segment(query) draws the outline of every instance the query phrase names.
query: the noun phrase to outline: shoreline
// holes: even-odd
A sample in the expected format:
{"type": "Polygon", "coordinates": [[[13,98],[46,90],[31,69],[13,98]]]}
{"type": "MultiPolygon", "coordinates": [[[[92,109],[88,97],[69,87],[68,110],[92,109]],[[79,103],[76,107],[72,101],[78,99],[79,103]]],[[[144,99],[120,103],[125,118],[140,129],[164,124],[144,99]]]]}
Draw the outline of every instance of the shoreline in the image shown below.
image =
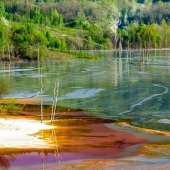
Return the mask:
{"type": "Polygon", "coordinates": [[[42,147],[46,148],[48,144],[50,148],[50,144],[45,141],[40,139],[39,136],[35,135],[34,134],[44,129],[50,129],[54,128],[54,126],[50,126],[45,123],[41,123],[40,121],[28,119],[20,118],[21,119],[13,118],[0,118],[0,148],[14,148],[18,149],[21,148],[42,148],[42,147]]]}
{"type": "Polygon", "coordinates": [[[145,157],[139,156],[136,158],[137,157],[133,157],[126,159],[102,159],[86,160],[74,162],[70,162],[58,168],[54,168],[51,170],[91,170],[95,169],[100,170],[119,170],[117,169],[124,170],[144,170],[142,169],[149,170],[158,170],[162,169],[165,170],[169,170],[170,168],[170,166],[169,159],[166,159],[166,161],[162,161],[161,159],[148,159],[145,157]]]}
{"type": "MultiPolygon", "coordinates": [[[[28,140],[25,142],[32,147],[27,147],[25,150],[21,148],[13,146],[11,152],[9,147],[2,147],[1,140],[0,141],[0,156],[7,156],[11,154],[22,156],[16,156],[16,160],[13,164],[11,161],[11,170],[15,170],[19,167],[25,168],[31,167],[41,166],[41,161],[38,163],[34,162],[29,162],[27,166],[24,167],[23,160],[32,159],[32,154],[36,152],[36,158],[41,156],[42,154],[50,160],[54,158],[54,151],[58,151],[57,155],[62,157],[60,164],[56,164],[56,162],[45,162],[45,169],[50,169],[68,170],[71,166],[73,170],[77,168],[80,169],[104,169],[112,170],[112,168],[130,168],[137,168],[146,167],[150,170],[154,169],[156,162],[153,160],[159,160],[161,166],[170,166],[164,157],[159,157],[153,158],[142,151],[143,146],[148,146],[154,143],[163,143],[160,141],[169,140],[164,135],[156,135],[154,132],[152,136],[150,132],[142,132],[138,129],[123,127],[117,125],[113,122],[106,120],[90,116],[80,111],[78,112],[62,112],[58,114],[56,120],[53,125],[55,127],[51,127],[48,120],[44,122],[45,126],[41,126],[40,120],[35,120],[35,114],[27,113],[26,116],[11,117],[4,119],[8,122],[12,120],[12,123],[23,120],[27,122],[32,122],[31,126],[34,127],[40,126],[39,131],[34,129],[33,134],[27,134],[32,139],[39,139],[34,143],[28,140]],[[38,145],[38,149],[36,149],[38,145]]],[[[2,138],[2,123],[1,121],[0,131],[0,135],[2,138]]],[[[23,123],[20,127],[23,131],[23,127],[27,124],[23,123]]],[[[15,132],[18,131],[14,125],[8,127],[14,127],[15,132]]],[[[11,130],[9,129],[8,137],[10,136],[11,130]]],[[[6,140],[10,142],[10,137],[6,140]]],[[[25,147],[27,145],[20,145],[25,147]]],[[[11,142],[14,144],[13,139],[11,142]]],[[[18,147],[19,144],[15,143],[18,147]]],[[[23,136],[23,133],[19,136],[23,136]]],[[[24,133],[29,131],[24,131],[24,133]]],[[[6,126],[8,126],[7,122],[6,126]]]]}
{"type": "MultiPolygon", "coordinates": [[[[121,153],[126,148],[137,143],[142,143],[146,141],[141,138],[135,137],[126,133],[113,130],[108,128],[104,126],[104,120],[94,117],[89,116],[82,112],[68,112],[58,113],[60,118],[56,120],[52,126],[50,126],[50,122],[48,120],[41,124],[39,120],[33,120],[34,116],[32,116],[30,111],[29,115],[23,116],[14,117],[10,116],[6,118],[0,118],[0,156],[1,158],[5,157],[5,158],[10,160],[10,155],[14,156],[16,160],[10,163],[10,169],[23,166],[22,170],[26,164],[23,164],[23,160],[25,161],[29,159],[30,161],[27,166],[31,167],[37,164],[41,165],[41,162],[37,163],[32,159],[32,155],[35,159],[40,159],[42,153],[49,162],[44,163],[47,165],[50,164],[50,166],[58,167],[65,164],[79,160],[79,161],[89,159],[97,159],[106,157],[110,155],[121,153]],[[50,163],[54,158],[55,153],[61,157],[61,164],[50,163]],[[127,142],[122,144],[120,135],[127,137],[127,142]]],[[[105,124],[108,120],[105,120],[105,124]]]]}

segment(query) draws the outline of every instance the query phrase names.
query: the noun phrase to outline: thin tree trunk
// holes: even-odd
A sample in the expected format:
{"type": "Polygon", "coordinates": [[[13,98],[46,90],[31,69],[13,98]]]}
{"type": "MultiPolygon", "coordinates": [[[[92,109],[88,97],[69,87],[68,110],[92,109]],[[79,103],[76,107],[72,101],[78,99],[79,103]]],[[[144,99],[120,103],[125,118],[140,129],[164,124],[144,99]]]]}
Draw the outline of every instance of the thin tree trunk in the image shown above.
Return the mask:
{"type": "Polygon", "coordinates": [[[2,59],[4,56],[4,46],[2,49],[2,59]]]}
{"type": "Polygon", "coordinates": [[[8,46],[8,50],[9,62],[11,59],[10,60],[11,56],[10,58],[10,52],[9,43],[8,46]]]}
{"type": "Polygon", "coordinates": [[[38,62],[40,59],[40,54],[39,43],[38,44],[38,62]]]}

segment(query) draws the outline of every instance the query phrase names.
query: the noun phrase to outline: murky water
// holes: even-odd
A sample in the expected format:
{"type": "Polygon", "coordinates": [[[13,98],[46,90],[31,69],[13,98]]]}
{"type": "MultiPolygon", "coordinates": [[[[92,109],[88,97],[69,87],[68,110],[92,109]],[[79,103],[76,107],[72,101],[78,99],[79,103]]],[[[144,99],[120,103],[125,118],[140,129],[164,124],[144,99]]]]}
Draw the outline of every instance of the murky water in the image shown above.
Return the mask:
{"type": "MultiPolygon", "coordinates": [[[[124,51],[120,54],[112,51],[93,51],[93,53],[97,53],[102,58],[98,60],[74,59],[66,60],[62,62],[55,61],[53,62],[45,62],[39,64],[35,62],[31,63],[0,63],[0,80],[6,82],[9,86],[9,92],[3,98],[25,98],[40,99],[41,90],[43,93],[43,100],[45,104],[51,105],[53,100],[53,91],[56,82],[59,82],[61,88],[59,96],[58,105],[67,107],[84,109],[88,114],[97,117],[121,120],[126,119],[131,120],[133,125],[146,128],[168,131],[170,131],[170,90],[170,50],[151,50],[146,52],[138,51],[124,51]]],[[[32,153],[18,158],[19,160],[26,157],[32,157],[36,153],[32,153]]],[[[17,162],[12,166],[15,169],[17,162]]],[[[29,166],[32,164],[37,164],[35,163],[30,163],[29,166]]]]}

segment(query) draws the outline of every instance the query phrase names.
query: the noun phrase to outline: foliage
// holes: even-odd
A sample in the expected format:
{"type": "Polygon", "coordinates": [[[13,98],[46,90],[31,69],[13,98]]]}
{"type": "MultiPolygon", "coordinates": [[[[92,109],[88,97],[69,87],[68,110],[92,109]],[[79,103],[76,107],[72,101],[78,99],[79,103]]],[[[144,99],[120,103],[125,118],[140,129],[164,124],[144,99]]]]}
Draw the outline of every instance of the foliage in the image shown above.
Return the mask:
{"type": "Polygon", "coordinates": [[[167,49],[170,45],[170,27],[166,22],[164,19],[161,23],[161,25],[153,24],[148,25],[144,24],[132,24],[128,27],[121,30],[120,31],[123,38],[123,47],[126,48],[126,47],[133,48],[162,48],[167,47],[167,49]]]}
{"type": "Polygon", "coordinates": [[[0,2],[0,17],[2,17],[5,13],[5,7],[4,3],[0,2]]]}
{"type": "Polygon", "coordinates": [[[0,104],[0,115],[10,114],[15,115],[20,113],[18,112],[21,112],[23,107],[20,105],[18,105],[16,100],[11,100],[11,101],[4,104],[0,104]]]}
{"type": "Polygon", "coordinates": [[[21,58],[28,60],[37,60],[40,54],[40,58],[46,58],[48,49],[54,49],[57,51],[66,51],[102,49],[110,49],[117,48],[122,41],[123,48],[158,48],[169,47],[170,41],[170,29],[169,25],[170,21],[170,17],[169,13],[170,9],[170,5],[169,1],[155,1],[149,0],[145,1],[133,0],[116,1],[108,0],[76,0],[72,1],[68,0],[33,0],[29,1],[17,0],[16,1],[2,0],[0,3],[0,51],[2,60],[11,56],[15,59],[21,58]],[[110,28],[117,25],[119,29],[114,31],[110,28]]]}
{"type": "Polygon", "coordinates": [[[7,27],[2,19],[0,19],[0,29],[1,27],[0,32],[0,48],[2,55],[3,58],[4,56],[4,51],[6,47],[7,47],[9,42],[9,38],[8,34],[7,27]]]}
{"type": "Polygon", "coordinates": [[[99,57],[95,55],[89,54],[91,53],[86,53],[81,51],[77,52],[79,51],[70,51],[70,53],[78,56],[78,58],[84,58],[91,59],[89,58],[93,59],[91,58],[95,59],[98,59],[99,57]]]}
{"type": "MultiPolygon", "coordinates": [[[[0,115],[4,115],[9,113],[10,114],[14,114],[12,115],[18,114],[21,110],[22,112],[22,106],[18,105],[16,100],[12,100],[10,101],[5,103],[1,103],[0,106],[0,115]]],[[[1,81],[0,86],[0,98],[1,98],[6,94],[8,90],[8,86],[5,82],[1,81]]]]}

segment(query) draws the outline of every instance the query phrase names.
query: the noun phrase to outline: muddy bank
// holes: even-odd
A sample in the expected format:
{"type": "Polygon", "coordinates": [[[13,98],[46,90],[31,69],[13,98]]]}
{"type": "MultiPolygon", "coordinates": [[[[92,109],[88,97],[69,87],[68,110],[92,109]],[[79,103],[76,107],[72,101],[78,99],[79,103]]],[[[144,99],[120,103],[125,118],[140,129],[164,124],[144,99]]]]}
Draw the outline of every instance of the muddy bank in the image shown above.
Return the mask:
{"type": "MultiPolygon", "coordinates": [[[[5,147],[1,145],[0,152],[0,166],[9,165],[10,169],[20,168],[21,167],[27,169],[28,167],[37,166],[41,167],[43,163],[44,169],[50,166],[57,167],[70,161],[101,158],[106,158],[113,155],[115,156],[120,153],[123,153],[128,148],[132,146],[140,146],[140,144],[148,143],[146,139],[132,135],[127,133],[112,129],[108,128],[103,124],[108,123],[114,123],[114,120],[97,118],[92,116],[90,116],[83,112],[62,112],[58,113],[55,121],[51,124],[48,118],[50,114],[47,111],[44,122],[49,126],[51,125],[55,127],[48,129],[46,127],[38,132],[31,134],[27,134],[31,137],[29,141],[25,141],[30,144],[29,148],[27,144],[27,149],[22,145],[22,141],[18,136],[18,143],[16,138],[15,142],[13,142],[12,135],[10,139],[10,132],[14,132],[9,129],[8,142],[12,141],[12,145],[7,143],[6,143],[5,147]],[[42,148],[40,144],[38,149],[36,149],[38,143],[31,142],[31,139],[35,139],[46,142],[46,148],[44,143],[42,148]],[[11,160],[11,156],[15,158],[11,160]]],[[[25,125],[23,121],[25,118],[25,122],[29,121],[33,122],[32,119],[36,119],[36,123],[40,117],[34,116],[39,112],[24,112],[19,116],[7,118],[6,119],[7,122],[12,120],[13,122],[17,121],[22,120],[23,130],[25,125]]],[[[138,149],[134,148],[127,154],[132,155],[138,155],[138,149]]],[[[0,135],[3,131],[3,128],[0,128],[0,135]]],[[[16,134],[20,129],[14,129],[16,134]]],[[[34,124],[31,124],[31,126],[35,127],[34,124]]],[[[22,139],[22,133],[20,136],[22,139]]],[[[23,141],[24,144],[24,138],[23,141]]]]}
{"type": "MultiPolygon", "coordinates": [[[[54,128],[47,129],[45,126],[37,131],[30,134],[32,140],[35,138],[44,143],[42,148],[40,144],[37,149],[37,143],[35,144],[29,140],[29,147],[23,147],[21,139],[20,141],[15,140],[15,147],[10,136],[11,129],[9,132],[8,139],[13,145],[0,146],[0,167],[6,167],[11,170],[22,169],[56,169],[69,170],[76,169],[81,170],[85,169],[111,170],[116,168],[129,170],[126,168],[133,169],[141,169],[148,168],[152,169],[157,168],[156,158],[152,158],[148,157],[150,154],[148,150],[152,149],[151,153],[155,151],[159,152],[160,148],[157,145],[164,147],[169,141],[169,137],[161,134],[157,134],[149,132],[145,132],[141,129],[134,129],[131,127],[125,127],[118,125],[118,120],[108,119],[104,119],[92,116],[89,115],[82,111],[64,111],[57,113],[55,120],[52,125],[50,121],[51,108],[46,106],[45,108],[43,124],[44,123],[49,126],[54,126],[54,128]],[[139,155],[145,155],[144,158],[139,155]]],[[[26,105],[25,109],[17,116],[7,116],[6,121],[11,120],[11,118],[13,122],[25,119],[25,122],[35,120],[40,122],[40,112],[35,104],[34,108],[32,104],[30,105],[26,105]]],[[[166,158],[160,159],[160,166],[164,166],[165,170],[169,165],[166,161],[166,158]]],[[[0,135],[3,128],[0,125],[0,135]]],[[[16,133],[19,130],[14,129],[16,133]]],[[[36,127],[33,123],[31,126],[36,127]]],[[[22,124],[23,128],[26,124],[22,124]]],[[[163,152],[161,156],[165,156],[163,152]]],[[[166,152],[167,156],[169,152],[166,152]]]]}
{"type": "Polygon", "coordinates": [[[159,159],[151,160],[149,160],[140,158],[137,160],[133,160],[133,157],[132,159],[122,160],[105,159],[93,160],[87,160],[81,161],[74,163],[69,163],[63,166],[57,168],[53,168],[50,170],[95,170],[93,169],[100,170],[158,170],[162,169],[165,170],[169,170],[170,168],[170,163],[167,161],[169,160],[163,161],[159,159]]]}

